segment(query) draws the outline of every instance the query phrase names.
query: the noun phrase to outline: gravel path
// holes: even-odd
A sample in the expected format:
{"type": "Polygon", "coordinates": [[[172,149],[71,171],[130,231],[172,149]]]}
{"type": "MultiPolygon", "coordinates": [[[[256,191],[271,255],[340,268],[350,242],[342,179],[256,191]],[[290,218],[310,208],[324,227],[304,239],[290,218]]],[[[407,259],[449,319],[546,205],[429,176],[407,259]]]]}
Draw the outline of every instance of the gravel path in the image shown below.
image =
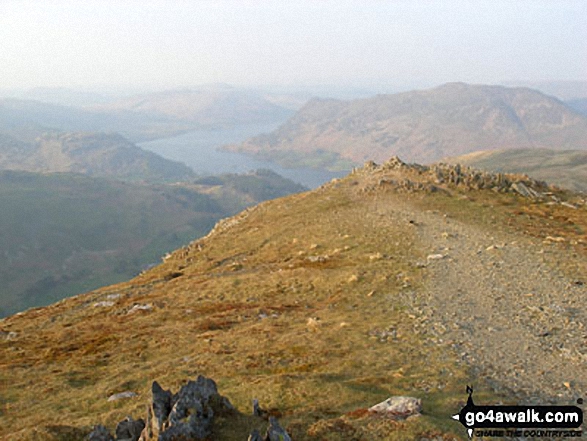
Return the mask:
{"type": "Polygon", "coordinates": [[[426,251],[428,258],[419,264],[426,275],[426,292],[413,297],[418,304],[412,304],[423,319],[428,331],[441,344],[449,344],[466,363],[473,367],[480,378],[484,378],[498,391],[510,392],[527,403],[546,404],[545,401],[562,404],[574,404],[576,399],[587,397],[587,316],[585,304],[587,300],[587,279],[585,274],[564,275],[557,267],[559,257],[564,262],[579,258],[558,246],[544,244],[537,240],[509,235],[504,232],[489,232],[455,221],[437,212],[424,212],[406,206],[389,208],[390,219],[413,222],[419,247],[426,251]]]}

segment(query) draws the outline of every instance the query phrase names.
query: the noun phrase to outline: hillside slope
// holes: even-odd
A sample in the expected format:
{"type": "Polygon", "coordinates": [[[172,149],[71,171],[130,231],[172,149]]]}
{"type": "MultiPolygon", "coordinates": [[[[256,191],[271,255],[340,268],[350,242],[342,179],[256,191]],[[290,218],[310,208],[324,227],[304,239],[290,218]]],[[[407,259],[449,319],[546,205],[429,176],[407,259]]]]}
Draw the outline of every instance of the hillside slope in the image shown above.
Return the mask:
{"type": "Polygon", "coordinates": [[[514,149],[510,150],[500,150],[475,152],[465,155],[442,160],[454,164],[458,163],[489,171],[527,174],[535,179],[542,180],[576,191],[587,192],[587,152],[583,151],[569,150],[558,151],[546,149],[514,149]]]}
{"type": "Polygon", "coordinates": [[[369,159],[382,161],[395,154],[409,161],[425,163],[478,150],[522,148],[587,149],[587,117],[577,113],[560,101],[530,89],[471,85],[455,83],[428,90],[403,93],[350,101],[312,100],[278,129],[270,134],[258,136],[229,149],[250,153],[284,162],[311,165],[321,159],[320,165],[344,165],[344,160],[359,163],[369,159]]]}
{"type": "Polygon", "coordinates": [[[466,439],[465,431],[450,418],[466,402],[465,385],[475,385],[477,403],[526,402],[571,404],[585,393],[587,374],[584,342],[587,221],[585,200],[520,177],[486,174],[458,167],[409,167],[395,159],[380,166],[370,163],[353,174],[311,192],[265,202],[217,224],[209,235],[176,251],[162,264],[127,282],[5,319],[0,323],[4,338],[0,343],[0,371],[3,385],[0,433],[6,440],[55,439],[72,425],[84,434],[99,422],[111,428],[127,415],[142,416],[152,380],[174,390],[188,378],[201,374],[214,378],[242,415],[237,421],[215,423],[212,440],[244,440],[252,427],[266,425],[265,421],[246,416],[253,396],[267,409],[274,409],[294,440],[359,440],[466,439]],[[421,397],[424,415],[404,421],[373,417],[365,409],[394,394],[421,397]],[[110,394],[132,390],[137,397],[108,402],[110,394]]]}
{"type": "Polygon", "coordinates": [[[208,232],[216,221],[266,199],[301,191],[305,189],[270,172],[261,172],[244,175],[215,177],[213,182],[184,183],[180,185],[137,185],[71,174],[37,174],[22,172],[0,171],[0,306],[0,317],[35,306],[45,305],[78,293],[131,278],[147,266],[159,263],[162,255],[208,232]]]}
{"type": "Polygon", "coordinates": [[[90,176],[133,181],[161,182],[186,180],[195,176],[194,172],[184,164],[166,159],[154,153],[141,149],[118,134],[111,134],[88,132],[40,132],[34,137],[35,129],[23,135],[10,132],[4,134],[0,133],[0,169],[9,170],[19,170],[33,172],[65,172],[82,173],[90,176]]]}

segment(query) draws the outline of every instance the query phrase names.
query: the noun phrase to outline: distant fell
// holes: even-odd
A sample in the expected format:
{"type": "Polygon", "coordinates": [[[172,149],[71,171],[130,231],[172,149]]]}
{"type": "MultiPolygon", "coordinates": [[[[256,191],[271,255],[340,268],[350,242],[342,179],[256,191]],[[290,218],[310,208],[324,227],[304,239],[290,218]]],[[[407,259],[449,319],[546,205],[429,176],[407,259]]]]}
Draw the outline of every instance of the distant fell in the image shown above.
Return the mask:
{"type": "Polygon", "coordinates": [[[587,192],[587,151],[568,150],[558,151],[546,149],[514,149],[509,150],[479,151],[456,157],[446,158],[445,161],[451,163],[458,163],[490,171],[527,174],[536,179],[542,180],[576,191],[587,192]]]}
{"type": "Polygon", "coordinates": [[[199,127],[228,127],[239,124],[252,124],[273,122],[283,120],[292,115],[293,108],[301,106],[291,97],[267,95],[259,92],[249,91],[227,87],[215,87],[215,88],[175,90],[139,95],[122,99],[114,102],[93,107],[96,110],[110,112],[130,112],[168,118],[186,123],[195,124],[199,127]]]}
{"type": "Polygon", "coordinates": [[[560,101],[532,89],[450,83],[433,89],[389,95],[381,95],[366,99],[347,101],[313,99],[276,131],[255,137],[230,149],[277,160],[295,158],[300,164],[311,165],[318,157],[331,166],[344,161],[358,163],[368,159],[380,161],[394,155],[399,155],[409,161],[429,163],[448,156],[455,156],[479,150],[519,148],[587,149],[587,117],[576,112],[560,101]]]}
{"type": "Polygon", "coordinates": [[[33,140],[28,136],[21,137],[10,134],[0,134],[0,169],[19,170],[34,172],[74,172],[96,177],[104,177],[134,181],[149,181],[154,182],[177,181],[193,178],[195,173],[184,164],[168,160],[138,147],[118,134],[111,134],[87,132],[43,132],[33,140]]]}

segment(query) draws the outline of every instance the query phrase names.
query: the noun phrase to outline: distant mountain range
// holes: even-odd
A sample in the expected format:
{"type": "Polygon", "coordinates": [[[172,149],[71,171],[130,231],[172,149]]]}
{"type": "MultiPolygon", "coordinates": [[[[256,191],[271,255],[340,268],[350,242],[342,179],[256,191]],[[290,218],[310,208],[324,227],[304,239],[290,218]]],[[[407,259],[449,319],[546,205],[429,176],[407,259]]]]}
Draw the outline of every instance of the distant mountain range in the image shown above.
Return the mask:
{"type": "MultiPolygon", "coordinates": [[[[66,102],[76,102],[75,99],[68,100],[69,95],[62,91],[42,90],[16,96],[46,99],[50,102],[18,98],[8,98],[0,99],[0,131],[24,127],[35,127],[47,130],[70,131],[117,132],[134,142],[166,137],[193,130],[226,128],[241,124],[271,123],[284,121],[306,102],[295,95],[273,94],[234,88],[227,86],[217,86],[197,89],[176,90],[145,94],[109,101],[103,96],[101,102],[86,106],[76,106],[56,104],[66,102]]],[[[83,100],[85,95],[74,94],[79,100],[83,100]]],[[[92,102],[92,94],[86,98],[92,102]]]]}
{"type": "Polygon", "coordinates": [[[266,199],[302,191],[303,187],[267,171],[241,175],[229,175],[210,178],[200,178],[194,182],[172,185],[142,185],[99,179],[77,174],[64,173],[42,174],[14,171],[0,171],[0,289],[0,317],[34,306],[45,305],[71,295],[128,279],[150,264],[158,263],[163,254],[207,233],[216,221],[266,199]]]}
{"type": "Polygon", "coordinates": [[[394,155],[413,161],[429,163],[448,156],[455,156],[479,150],[519,148],[587,149],[587,117],[580,114],[559,100],[528,88],[512,88],[451,83],[434,89],[389,95],[380,95],[372,98],[348,101],[313,99],[273,133],[255,137],[239,145],[226,147],[232,150],[249,153],[288,164],[342,166],[367,160],[383,161],[394,155]]]}
{"type": "Polygon", "coordinates": [[[192,178],[196,175],[189,167],[181,163],[168,160],[153,153],[141,149],[118,134],[75,132],[39,132],[31,130],[24,134],[11,132],[0,133],[0,169],[19,170],[34,172],[74,172],[96,177],[104,177],[124,180],[157,182],[178,181],[192,178]]]}
{"type": "Polygon", "coordinates": [[[216,88],[200,90],[178,90],[134,96],[110,103],[92,107],[95,110],[105,112],[131,112],[156,116],[195,124],[199,126],[214,126],[218,127],[269,122],[284,120],[293,114],[293,110],[301,106],[301,104],[281,96],[266,95],[261,93],[230,88],[216,88]]]}
{"type": "Polygon", "coordinates": [[[471,166],[489,171],[512,173],[522,173],[530,175],[534,179],[543,180],[571,190],[587,192],[587,152],[574,150],[562,151],[543,149],[514,149],[510,150],[479,151],[456,157],[447,158],[443,161],[450,163],[458,163],[471,166]]]}

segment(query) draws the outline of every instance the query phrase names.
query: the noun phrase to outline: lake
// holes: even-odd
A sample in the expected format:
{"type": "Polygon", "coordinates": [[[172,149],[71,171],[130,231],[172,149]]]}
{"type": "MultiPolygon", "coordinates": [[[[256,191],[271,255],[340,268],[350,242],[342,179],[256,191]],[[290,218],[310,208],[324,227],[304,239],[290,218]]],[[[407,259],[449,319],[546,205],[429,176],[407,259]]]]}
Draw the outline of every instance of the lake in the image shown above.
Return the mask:
{"type": "Polygon", "coordinates": [[[216,175],[228,173],[244,173],[259,169],[269,169],[291,180],[311,188],[315,188],[332,179],[346,175],[349,172],[333,172],[321,169],[305,168],[284,168],[275,163],[254,158],[248,155],[220,150],[219,146],[241,142],[251,137],[263,133],[267,133],[277,128],[276,124],[264,125],[244,125],[228,129],[210,130],[199,130],[173,137],[145,142],[137,144],[142,148],[156,153],[165,158],[185,163],[200,175],[216,175]]]}

